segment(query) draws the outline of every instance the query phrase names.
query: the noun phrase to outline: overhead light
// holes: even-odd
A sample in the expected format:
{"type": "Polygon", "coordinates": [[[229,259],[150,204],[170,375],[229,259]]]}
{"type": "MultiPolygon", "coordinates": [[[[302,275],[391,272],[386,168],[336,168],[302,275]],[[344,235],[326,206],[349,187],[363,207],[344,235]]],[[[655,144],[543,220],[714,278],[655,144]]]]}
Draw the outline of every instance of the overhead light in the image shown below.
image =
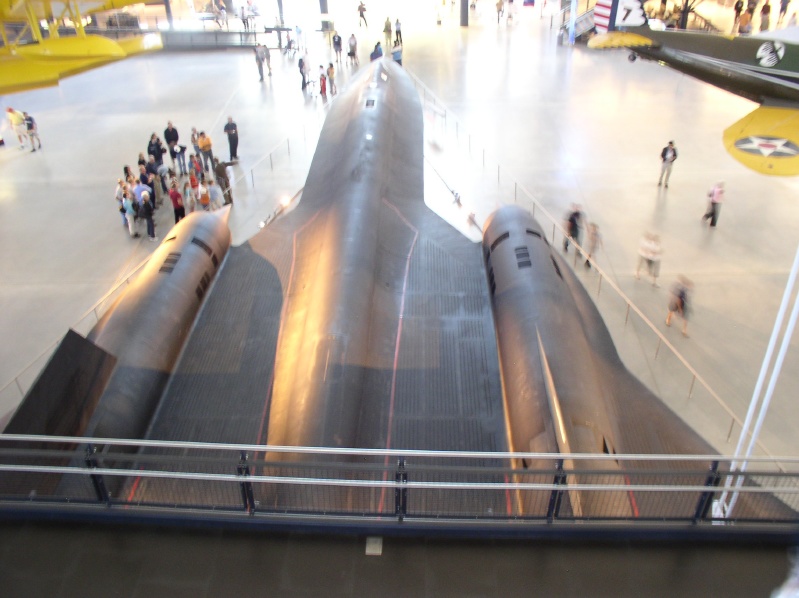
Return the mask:
{"type": "Polygon", "coordinates": [[[372,134],[368,133],[367,133],[365,137],[367,141],[371,141],[373,138],[372,134]]]}

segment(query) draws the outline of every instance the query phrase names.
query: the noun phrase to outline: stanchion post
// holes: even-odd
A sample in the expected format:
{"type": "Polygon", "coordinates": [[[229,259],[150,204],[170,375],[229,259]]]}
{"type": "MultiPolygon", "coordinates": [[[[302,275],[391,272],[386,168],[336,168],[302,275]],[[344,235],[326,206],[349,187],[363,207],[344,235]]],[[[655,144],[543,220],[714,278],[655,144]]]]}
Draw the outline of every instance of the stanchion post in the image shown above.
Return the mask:
{"type": "Polygon", "coordinates": [[[407,485],[408,477],[405,468],[405,460],[402,456],[398,461],[397,469],[395,473],[395,480],[397,485],[395,488],[395,515],[400,523],[403,521],[407,512],[407,485]]]}
{"type": "MultiPolygon", "coordinates": [[[[98,502],[103,502],[110,507],[110,496],[103,479],[101,475],[91,474],[90,478],[92,482],[98,502]]],[[[97,460],[95,456],[96,452],[96,448],[93,444],[89,444],[86,448],[85,457],[84,461],[87,468],[92,469],[96,469],[97,465],[97,460]]]]}
{"type": "Polygon", "coordinates": [[[250,475],[250,469],[248,463],[248,453],[244,451],[240,451],[240,460],[237,466],[237,475],[245,479],[245,481],[240,482],[240,488],[242,500],[245,511],[251,515],[255,513],[255,504],[252,483],[247,479],[250,475]]]}
{"type": "Polygon", "coordinates": [[[693,519],[693,523],[695,524],[702,520],[706,519],[712,503],[712,499],[715,494],[715,489],[719,484],[721,476],[718,474],[719,461],[714,460],[711,465],[708,475],[703,486],[709,489],[701,494],[696,507],[693,519]]]}
{"type": "Polygon", "coordinates": [[[557,469],[554,480],[554,485],[559,487],[551,491],[547,514],[547,522],[552,523],[558,516],[560,507],[562,492],[560,488],[566,484],[566,475],[563,469],[563,459],[558,459],[556,462],[556,469],[557,469]]]}

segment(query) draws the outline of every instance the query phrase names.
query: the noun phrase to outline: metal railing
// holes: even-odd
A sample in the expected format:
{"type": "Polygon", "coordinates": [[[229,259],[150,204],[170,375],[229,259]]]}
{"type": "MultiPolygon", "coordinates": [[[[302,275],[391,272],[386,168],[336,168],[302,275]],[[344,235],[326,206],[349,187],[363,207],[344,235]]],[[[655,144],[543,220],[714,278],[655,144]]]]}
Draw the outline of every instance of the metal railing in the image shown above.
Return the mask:
{"type": "Polygon", "coordinates": [[[375,520],[391,526],[408,520],[434,522],[467,521],[500,526],[565,522],[613,522],[634,525],[644,523],[796,525],[799,521],[799,459],[785,458],[795,473],[773,473],[769,458],[751,458],[746,474],[728,474],[732,458],[706,455],[610,455],[419,451],[321,448],[11,435],[0,435],[0,509],[17,509],[26,506],[61,512],[92,507],[132,516],[153,510],[200,520],[211,515],[247,516],[336,516],[375,520]],[[725,514],[716,504],[725,479],[742,481],[733,512],[725,514]]]}
{"type": "MultiPolygon", "coordinates": [[[[687,378],[667,381],[668,389],[660,388],[658,395],[722,452],[731,441],[733,433],[742,429],[743,421],[650,319],[622,290],[612,277],[590,258],[584,248],[570,239],[576,250],[573,255],[573,269],[597,304],[621,353],[619,338],[629,328],[637,329],[634,324],[639,321],[654,341],[649,348],[653,363],[663,363],[668,354],[668,366],[676,365],[687,374],[687,378]],[[701,392],[708,414],[694,414],[695,407],[688,405],[701,392]],[[712,438],[707,438],[709,430],[705,419],[709,417],[714,425],[712,438]],[[578,268],[577,263],[587,261],[591,264],[591,269],[578,268]]],[[[439,139],[444,138],[456,146],[457,161],[462,168],[456,172],[436,163],[435,153],[426,154],[426,158],[442,181],[455,194],[455,180],[469,179],[472,187],[498,197],[497,201],[490,211],[506,203],[513,203],[527,208],[549,233],[551,245],[556,246],[568,236],[563,224],[563,219],[553,216],[531,192],[518,182],[518,178],[482,148],[477,140],[431,91],[411,73],[426,110],[437,123],[435,126],[439,139]]],[[[758,440],[757,446],[761,454],[774,457],[762,441],[758,440]]],[[[468,216],[475,226],[480,227],[480,217],[471,212],[468,216]]],[[[465,201],[459,194],[457,200],[459,206],[465,201]]],[[[652,373],[632,371],[639,375],[652,373]]],[[[465,207],[467,213],[473,208],[465,207]]]]}

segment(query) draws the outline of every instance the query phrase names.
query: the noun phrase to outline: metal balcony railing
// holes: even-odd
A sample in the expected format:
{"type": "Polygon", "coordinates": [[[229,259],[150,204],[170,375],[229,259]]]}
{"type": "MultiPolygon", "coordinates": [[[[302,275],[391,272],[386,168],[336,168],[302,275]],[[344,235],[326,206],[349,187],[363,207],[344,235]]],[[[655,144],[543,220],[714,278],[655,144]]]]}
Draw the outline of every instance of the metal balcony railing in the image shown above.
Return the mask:
{"type": "Polygon", "coordinates": [[[63,513],[80,509],[126,517],[156,511],[199,521],[211,516],[249,517],[338,517],[364,519],[392,526],[404,521],[435,523],[472,521],[501,528],[509,525],[584,522],[611,522],[629,525],[660,523],[689,524],[756,524],[778,528],[799,524],[799,459],[784,458],[794,472],[778,472],[769,458],[751,458],[746,473],[728,473],[733,458],[703,455],[618,455],[489,453],[315,448],[86,438],[0,435],[0,511],[34,507],[63,513]],[[718,500],[725,490],[738,495],[733,509],[728,514],[718,500]]]}

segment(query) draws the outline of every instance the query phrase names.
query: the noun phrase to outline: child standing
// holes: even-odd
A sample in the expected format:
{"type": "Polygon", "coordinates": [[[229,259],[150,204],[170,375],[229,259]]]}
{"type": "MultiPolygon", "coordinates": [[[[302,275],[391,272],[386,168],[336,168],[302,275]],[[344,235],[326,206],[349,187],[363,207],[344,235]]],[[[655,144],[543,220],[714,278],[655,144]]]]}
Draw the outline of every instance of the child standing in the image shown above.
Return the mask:
{"type": "Polygon", "coordinates": [[[319,68],[320,86],[320,95],[326,96],[326,79],[325,70],[322,64],[319,68]]]}
{"type": "Polygon", "coordinates": [[[330,83],[330,89],[331,95],[335,95],[337,93],[337,89],[335,83],[335,69],[333,63],[329,63],[329,66],[327,70],[327,78],[330,83]]]}

